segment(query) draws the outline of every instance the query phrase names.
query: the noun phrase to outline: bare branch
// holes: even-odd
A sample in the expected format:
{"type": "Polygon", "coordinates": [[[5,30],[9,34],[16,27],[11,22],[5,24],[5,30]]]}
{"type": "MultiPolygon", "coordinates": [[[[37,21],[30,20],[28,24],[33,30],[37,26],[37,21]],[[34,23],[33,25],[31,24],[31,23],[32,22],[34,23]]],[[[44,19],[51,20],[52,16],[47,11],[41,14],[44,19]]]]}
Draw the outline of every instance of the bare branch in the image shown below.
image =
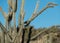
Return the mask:
{"type": "Polygon", "coordinates": [[[48,3],[42,10],[37,13],[33,14],[33,15],[29,20],[24,23],[28,25],[29,25],[31,21],[32,21],[43,12],[47,9],[50,8],[51,8],[57,5],[57,4],[52,3],[48,3]]]}
{"type": "Polygon", "coordinates": [[[20,13],[20,23],[19,27],[20,27],[18,34],[19,37],[21,35],[20,40],[22,40],[22,36],[21,33],[22,33],[24,26],[24,0],[22,0],[21,8],[20,13]]]}
{"type": "Polygon", "coordinates": [[[15,12],[17,11],[17,0],[8,0],[9,7],[15,12]]]}
{"type": "Polygon", "coordinates": [[[31,26],[29,30],[28,38],[27,43],[29,43],[30,42],[32,30],[33,26],[31,26]]]}
{"type": "Polygon", "coordinates": [[[6,29],[1,23],[0,21],[0,26],[3,32],[8,35],[11,40],[12,40],[12,39],[11,35],[9,35],[7,30],[6,29]]]}
{"type": "MultiPolygon", "coordinates": [[[[46,34],[53,32],[53,31],[50,31],[52,28],[51,29],[45,29],[41,31],[30,39],[32,40],[36,38],[44,33],[48,33],[46,34]]],[[[53,29],[57,29],[55,28],[53,28],[53,29]]],[[[55,32],[59,32],[57,31],[55,31],[55,32]]]]}
{"type": "MultiPolygon", "coordinates": [[[[24,0],[22,0],[21,8],[20,15],[20,19],[19,17],[20,21],[19,20],[20,24],[19,22],[20,27],[19,25],[20,29],[24,28],[24,0]]],[[[21,32],[20,30],[19,33],[21,32]]]]}
{"type": "Polygon", "coordinates": [[[14,28],[14,34],[15,36],[17,32],[16,27],[16,20],[15,13],[13,11],[13,16],[14,28]]]}
{"type": "Polygon", "coordinates": [[[13,14],[11,10],[8,14],[7,16],[6,12],[3,11],[1,7],[0,6],[0,11],[1,11],[3,16],[4,16],[6,23],[6,29],[8,29],[8,27],[12,19],[13,14]]]}
{"type": "Polygon", "coordinates": [[[36,36],[31,37],[31,40],[35,39],[37,37],[46,31],[50,29],[44,29],[44,30],[35,35],[36,36]]]}
{"type": "MultiPolygon", "coordinates": [[[[20,36],[24,27],[24,0],[22,0],[21,8],[19,18],[19,28],[20,28],[18,33],[13,40],[14,42],[16,38],[20,36]]],[[[21,40],[21,38],[18,39],[21,40]]],[[[22,37],[22,36],[21,35],[21,37],[22,37]]]]}
{"type": "MultiPolygon", "coordinates": [[[[38,0],[36,4],[36,6],[34,10],[33,14],[37,13],[38,8],[39,6],[39,2],[41,1],[38,0]]],[[[32,16],[33,16],[33,15],[32,14],[32,16]]]]}
{"type": "Polygon", "coordinates": [[[9,7],[12,8],[12,0],[8,0],[9,7]]]}
{"type": "Polygon", "coordinates": [[[23,29],[22,34],[22,39],[21,43],[24,43],[25,33],[25,29],[23,29]]]}
{"type": "Polygon", "coordinates": [[[8,21],[11,21],[13,17],[14,27],[14,31],[16,34],[16,21],[15,14],[17,10],[17,2],[19,1],[15,0],[8,0],[9,6],[11,11],[9,13],[8,17],[8,21]]]}
{"type": "Polygon", "coordinates": [[[12,0],[12,9],[15,13],[17,10],[17,2],[19,1],[15,0],[12,0]]]}
{"type": "Polygon", "coordinates": [[[1,10],[2,14],[6,20],[7,15],[6,12],[3,11],[1,7],[0,8],[0,12],[1,10]]]}

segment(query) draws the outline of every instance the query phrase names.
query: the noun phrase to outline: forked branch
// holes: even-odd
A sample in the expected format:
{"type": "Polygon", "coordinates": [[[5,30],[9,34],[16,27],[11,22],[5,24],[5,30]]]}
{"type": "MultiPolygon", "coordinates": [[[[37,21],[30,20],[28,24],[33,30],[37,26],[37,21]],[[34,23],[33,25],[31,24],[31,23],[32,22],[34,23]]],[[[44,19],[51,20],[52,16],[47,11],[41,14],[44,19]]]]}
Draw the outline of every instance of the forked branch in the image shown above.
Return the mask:
{"type": "Polygon", "coordinates": [[[33,13],[30,19],[25,22],[25,23],[27,27],[30,23],[32,21],[43,12],[47,9],[50,8],[52,8],[58,5],[53,3],[51,3],[51,2],[47,4],[42,10],[37,13],[33,14],[35,13],[33,13]]]}

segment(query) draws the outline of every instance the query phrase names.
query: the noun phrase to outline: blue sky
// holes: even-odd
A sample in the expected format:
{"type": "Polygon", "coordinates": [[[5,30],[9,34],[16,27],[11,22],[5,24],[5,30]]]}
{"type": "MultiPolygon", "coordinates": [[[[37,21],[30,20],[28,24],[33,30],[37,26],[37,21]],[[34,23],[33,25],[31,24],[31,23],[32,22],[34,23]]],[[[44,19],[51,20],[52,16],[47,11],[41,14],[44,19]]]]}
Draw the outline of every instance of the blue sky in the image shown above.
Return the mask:
{"type": "MultiPolygon", "coordinates": [[[[50,8],[46,10],[40,15],[35,19],[32,21],[30,25],[34,26],[35,28],[46,27],[52,26],[55,25],[60,25],[60,18],[59,20],[60,16],[60,0],[40,0],[39,6],[39,10],[40,10],[49,2],[53,2],[59,5],[53,8],[50,8]]],[[[25,17],[24,21],[28,20],[31,16],[33,12],[36,5],[37,0],[25,0],[25,8],[24,6],[25,14],[26,14],[25,17]]],[[[0,5],[7,14],[8,12],[8,5],[7,0],[0,0],[0,5]]],[[[21,0],[18,0],[18,9],[16,13],[16,24],[18,25],[17,21],[18,23],[18,16],[20,12],[20,10],[21,0]]],[[[5,23],[4,16],[3,18],[1,11],[0,13],[0,20],[4,25],[5,23]]]]}

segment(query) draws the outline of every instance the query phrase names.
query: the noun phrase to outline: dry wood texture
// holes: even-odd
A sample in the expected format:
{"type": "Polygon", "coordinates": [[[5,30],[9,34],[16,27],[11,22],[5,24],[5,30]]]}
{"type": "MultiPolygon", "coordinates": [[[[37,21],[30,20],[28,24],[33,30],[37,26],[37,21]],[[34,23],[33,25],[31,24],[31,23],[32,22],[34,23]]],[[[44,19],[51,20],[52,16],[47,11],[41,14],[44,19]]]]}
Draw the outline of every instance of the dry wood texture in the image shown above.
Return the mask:
{"type": "MultiPolygon", "coordinates": [[[[30,18],[29,20],[28,18],[28,20],[24,22],[24,18],[25,14],[24,9],[24,4],[25,0],[22,0],[21,5],[20,12],[18,20],[18,33],[17,30],[16,23],[16,19],[15,14],[16,16],[17,9],[18,5],[17,7],[18,3],[18,0],[8,0],[9,9],[7,10],[9,10],[7,15],[5,11],[3,11],[2,7],[0,7],[0,11],[2,14],[6,22],[4,27],[4,25],[2,25],[1,21],[0,24],[0,28],[2,31],[2,37],[0,39],[0,43],[24,43],[24,40],[26,28],[29,28],[28,39],[26,42],[27,43],[29,43],[32,38],[31,37],[32,28],[34,27],[29,27],[29,25],[33,20],[47,9],[50,8],[52,8],[58,4],[55,4],[51,2],[46,5],[41,11],[37,12],[39,5],[39,0],[37,1],[36,6],[32,15],[30,18]],[[12,19],[14,23],[13,22],[14,26],[12,28],[11,26],[12,24],[11,23],[12,19]]],[[[33,39],[35,37],[34,35],[33,39]]],[[[40,34],[39,32],[38,34],[40,34]]],[[[41,31],[41,33],[42,33],[42,32],[41,31]]]]}

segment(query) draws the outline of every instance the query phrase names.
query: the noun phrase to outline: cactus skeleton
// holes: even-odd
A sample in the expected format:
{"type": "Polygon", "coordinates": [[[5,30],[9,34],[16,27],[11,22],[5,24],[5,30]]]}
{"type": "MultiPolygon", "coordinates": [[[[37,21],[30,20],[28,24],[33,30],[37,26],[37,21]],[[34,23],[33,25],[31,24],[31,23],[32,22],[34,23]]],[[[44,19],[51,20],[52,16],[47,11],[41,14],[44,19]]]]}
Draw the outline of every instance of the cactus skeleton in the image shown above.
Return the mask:
{"type": "MultiPolygon", "coordinates": [[[[50,2],[41,10],[39,12],[37,12],[39,6],[39,0],[37,1],[35,9],[34,9],[34,11],[32,15],[27,21],[24,22],[25,12],[24,12],[24,2],[25,2],[25,0],[22,0],[22,3],[21,3],[21,9],[20,10],[19,18],[18,18],[18,27],[16,28],[16,18],[15,16],[17,11],[18,0],[8,0],[9,9],[8,10],[9,10],[8,14],[6,14],[7,13],[2,10],[2,8],[0,7],[0,12],[2,12],[2,14],[4,17],[6,22],[6,26],[4,27],[0,21],[0,27],[2,31],[4,36],[2,36],[3,37],[3,39],[1,39],[2,41],[1,43],[5,43],[5,41],[6,41],[6,43],[24,43],[24,36],[25,36],[25,28],[29,27],[29,25],[36,17],[39,16],[40,14],[43,13],[46,9],[48,9],[48,8],[53,8],[54,6],[57,6],[57,4],[54,4],[54,3],[50,2]],[[13,29],[10,26],[11,21],[13,20],[14,23],[13,29]],[[17,28],[19,28],[17,29],[17,28]],[[10,30],[11,29],[11,30],[10,30]],[[12,31],[12,32],[11,31],[12,31]],[[10,32],[11,32],[11,33],[10,32]],[[7,38],[6,37],[7,37],[7,38]],[[5,38],[6,38],[6,39],[5,38]],[[6,40],[7,40],[7,41],[6,40]],[[3,42],[4,41],[4,42],[3,42]]],[[[31,38],[31,32],[32,32],[32,29],[33,27],[31,27],[29,29],[28,39],[26,43],[29,43],[31,39],[35,38],[36,36],[35,36],[31,38]]],[[[37,36],[41,33],[37,34],[37,36]]],[[[44,31],[43,31],[44,32],[44,31]]],[[[42,32],[41,32],[42,33],[42,32]]]]}

